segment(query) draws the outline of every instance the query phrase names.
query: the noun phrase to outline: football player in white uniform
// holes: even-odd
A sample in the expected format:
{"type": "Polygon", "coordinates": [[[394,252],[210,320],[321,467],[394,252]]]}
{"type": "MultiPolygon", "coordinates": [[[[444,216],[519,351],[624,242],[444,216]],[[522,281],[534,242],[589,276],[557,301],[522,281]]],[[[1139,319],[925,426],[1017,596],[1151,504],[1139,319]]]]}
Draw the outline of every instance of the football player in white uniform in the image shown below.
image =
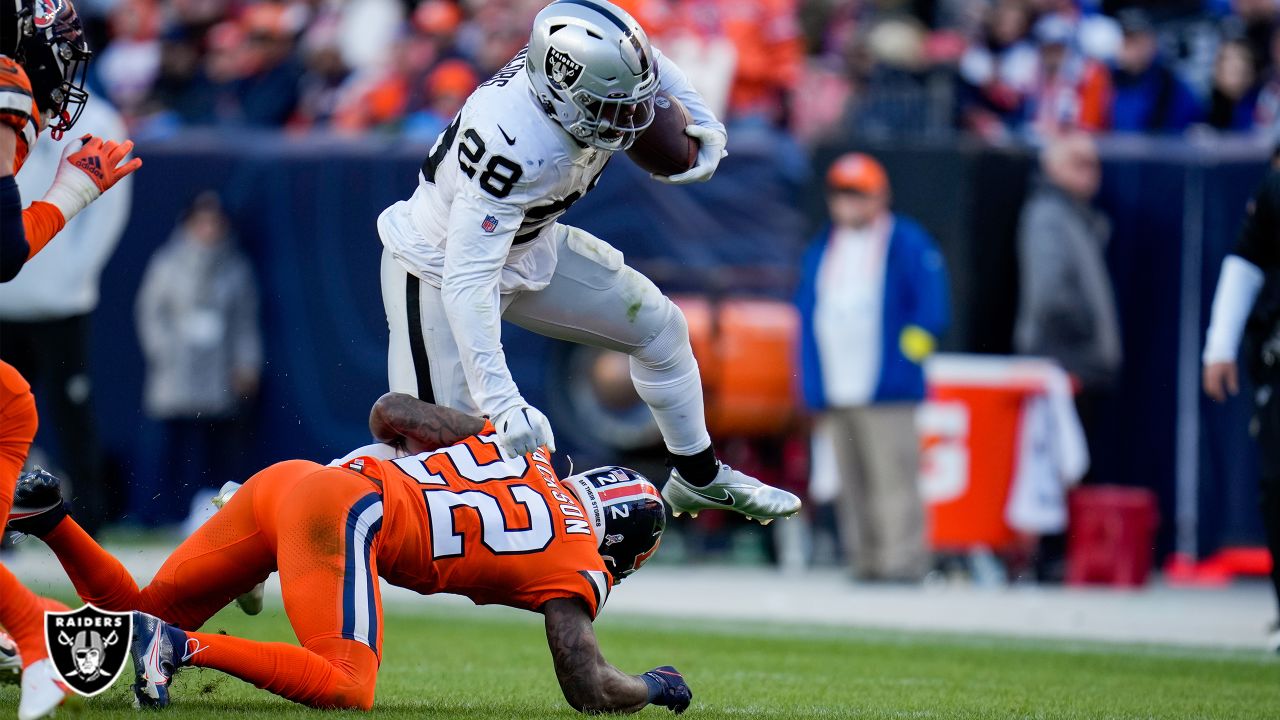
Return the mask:
{"type": "Polygon", "coordinates": [[[671,184],[709,180],[725,152],[727,134],[680,69],[651,46],[643,29],[626,12],[604,0],[556,0],[537,14],[528,47],[474,92],[431,149],[413,196],[384,210],[377,222],[384,249],[380,279],[390,330],[389,389],[492,419],[505,451],[519,455],[544,445],[554,450],[553,433],[545,416],[524,400],[507,367],[500,339],[500,319],[548,336],[628,353],[635,388],[653,412],[669,453],[672,472],[662,494],[677,514],[711,508],[732,509],[763,522],[797,513],[801,500],[718,462],[705,423],[700,377],[682,312],[648,279],[625,264],[621,252],[585,231],[557,222],[558,217],[593,187],[613,153],[627,148],[652,120],[654,96],[660,89],[682,102],[694,120],[685,132],[701,144],[696,166],[681,175],[654,178],[671,184]]]}

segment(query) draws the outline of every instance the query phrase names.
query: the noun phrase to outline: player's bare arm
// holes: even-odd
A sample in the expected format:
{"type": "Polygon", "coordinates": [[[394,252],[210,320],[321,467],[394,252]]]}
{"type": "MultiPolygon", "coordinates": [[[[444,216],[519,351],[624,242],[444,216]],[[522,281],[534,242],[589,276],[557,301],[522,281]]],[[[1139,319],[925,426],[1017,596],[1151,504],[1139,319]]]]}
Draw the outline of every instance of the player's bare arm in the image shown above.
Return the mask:
{"type": "Polygon", "coordinates": [[[446,407],[425,402],[405,393],[388,392],[377,400],[371,410],[369,420],[370,431],[376,440],[405,450],[413,454],[432,450],[451,445],[469,436],[481,432],[484,427],[483,419],[446,407]]]}
{"type": "Polygon", "coordinates": [[[10,127],[0,125],[0,177],[8,176],[13,174],[13,163],[15,158],[16,142],[16,134],[10,127]]]}
{"type": "Polygon", "coordinates": [[[648,686],[640,677],[628,675],[609,664],[601,654],[588,611],[580,599],[551,599],[543,607],[547,637],[557,677],[566,700],[574,709],[587,713],[615,712],[620,713],[636,712],[649,704],[648,686]]]}

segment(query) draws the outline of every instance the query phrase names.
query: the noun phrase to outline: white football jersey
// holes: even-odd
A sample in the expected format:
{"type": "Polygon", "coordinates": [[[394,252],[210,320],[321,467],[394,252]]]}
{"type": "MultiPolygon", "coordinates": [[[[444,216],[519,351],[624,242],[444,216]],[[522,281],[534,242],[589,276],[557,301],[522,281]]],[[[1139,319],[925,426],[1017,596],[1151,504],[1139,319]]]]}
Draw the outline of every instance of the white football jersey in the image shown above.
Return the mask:
{"type": "MultiPolygon", "coordinates": [[[[439,288],[445,272],[445,247],[459,242],[484,246],[486,259],[498,248],[509,247],[500,277],[501,293],[545,288],[555,267],[554,247],[547,238],[553,222],[594,187],[613,152],[582,146],[545,112],[532,91],[525,69],[525,51],[521,51],[500,71],[474,91],[448,128],[438,137],[421,168],[418,187],[411,198],[389,207],[378,220],[383,243],[408,271],[439,288]]],[[[696,123],[724,130],[680,69],[654,48],[662,90],[680,99],[696,123]]]]}
{"type": "MultiPolygon", "coordinates": [[[[405,270],[439,290],[470,392],[481,411],[493,417],[523,401],[507,367],[500,340],[501,294],[544,289],[552,279],[558,258],[553,226],[565,211],[594,187],[613,152],[581,145],[542,109],[527,78],[524,50],[470,96],[459,113],[434,144],[422,166],[418,186],[410,199],[393,204],[380,215],[377,226],[384,246],[405,270]]],[[[661,90],[680,100],[696,123],[725,131],[680,69],[654,48],[661,90]]]]}

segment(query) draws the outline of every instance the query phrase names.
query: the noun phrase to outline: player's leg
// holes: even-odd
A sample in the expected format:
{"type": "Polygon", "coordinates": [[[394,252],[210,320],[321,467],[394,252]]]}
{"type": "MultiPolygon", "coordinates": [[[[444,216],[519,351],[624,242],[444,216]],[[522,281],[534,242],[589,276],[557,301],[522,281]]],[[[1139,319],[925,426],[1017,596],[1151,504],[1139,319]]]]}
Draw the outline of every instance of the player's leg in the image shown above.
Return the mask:
{"type": "Polygon", "coordinates": [[[184,629],[197,629],[222,608],[263,581],[276,569],[273,542],[261,524],[262,506],[271,504],[273,496],[294,486],[304,477],[322,466],[308,461],[295,460],[278,463],[258,472],[234,493],[224,506],[182,543],[169,557],[147,586],[139,593],[139,604],[134,607],[184,629]]]}
{"type": "MultiPolygon", "coordinates": [[[[0,626],[7,630],[17,647],[22,673],[18,715],[22,718],[46,717],[57,709],[70,693],[53,669],[44,639],[44,610],[66,610],[60,603],[40,598],[31,592],[4,566],[0,564],[0,626]]],[[[35,402],[27,384],[14,367],[0,361],[0,522],[8,518],[13,501],[15,485],[38,427],[38,418],[35,402]]]]}
{"type": "Polygon", "coordinates": [[[1270,577],[1277,606],[1277,616],[1267,641],[1268,649],[1274,652],[1280,652],[1280,395],[1273,390],[1280,390],[1280,382],[1263,380],[1257,386],[1272,389],[1272,392],[1259,392],[1255,394],[1255,413],[1256,441],[1259,451],[1259,497],[1266,542],[1272,561],[1270,577]]]}
{"type": "Polygon", "coordinates": [[[266,643],[206,633],[187,633],[202,649],[188,659],[191,665],[218,669],[288,699],[315,707],[368,709],[372,704],[382,638],[381,607],[376,571],[376,555],[382,520],[382,493],[368,479],[344,470],[329,468],[315,472],[288,493],[281,494],[265,512],[269,534],[274,534],[285,609],[302,647],[281,643],[266,643]]]}
{"type": "MultiPolygon", "coordinates": [[[[7,518],[13,503],[14,489],[38,426],[38,417],[34,398],[21,377],[13,367],[0,363],[0,398],[4,399],[0,412],[0,518],[7,518]]],[[[0,627],[4,627],[18,646],[24,667],[47,656],[43,634],[43,606],[39,597],[25,588],[7,568],[0,566],[0,627]]]]}
{"type": "Polygon", "coordinates": [[[895,581],[919,581],[927,571],[928,555],[925,545],[924,504],[919,485],[919,457],[918,436],[915,429],[915,404],[896,403],[858,408],[858,432],[866,458],[868,501],[863,517],[872,525],[874,541],[873,552],[879,573],[885,579],[895,581]]]}
{"type": "MultiPolygon", "coordinates": [[[[140,610],[185,628],[197,628],[231,600],[267,577],[274,568],[272,548],[264,541],[254,510],[254,496],[261,488],[288,482],[299,470],[320,467],[310,462],[301,469],[290,463],[280,463],[253,476],[224,508],[189,537],[171,554],[149,585],[140,591],[127,569],[62,510],[61,497],[55,495],[47,516],[28,518],[26,523],[53,521],[51,527],[40,528],[11,523],[9,527],[40,536],[56,554],[82,599],[106,610],[140,610]]],[[[33,478],[24,478],[22,491],[29,494],[33,478]]],[[[45,491],[51,483],[56,494],[56,480],[46,475],[45,491]]]]}
{"type": "Polygon", "coordinates": [[[763,521],[796,513],[800,500],[718,463],[705,422],[701,381],[683,313],[647,278],[625,264],[621,253],[605,242],[580,229],[557,224],[558,266],[549,285],[543,291],[519,293],[504,314],[503,318],[540,334],[627,353],[630,357],[632,378],[638,393],[652,411],[665,442],[674,472],[663,493],[675,511],[696,513],[707,508],[733,509],[763,521]]]}
{"type": "Polygon", "coordinates": [[[439,289],[421,280],[404,269],[388,250],[384,250],[381,263],[381,285],[389,332],[388,361],[389,390],[414,395],[422,400],[473,414],[480,413],[470,394],[462,367],[459,352],[441,302],[439,289]]]}
{"type": "Polygon", "coordinates": [[[866,516],[866,471],[864,466],[862,449],[852,417],[853,410],[845,408],[836,408],[823,413],[820,420],[832,441],[840,486],[837,500],[839,529],[845,558],[854,576],[860,578],[874,577],[876,573],[871,547],[873,542],[866,516]]]}

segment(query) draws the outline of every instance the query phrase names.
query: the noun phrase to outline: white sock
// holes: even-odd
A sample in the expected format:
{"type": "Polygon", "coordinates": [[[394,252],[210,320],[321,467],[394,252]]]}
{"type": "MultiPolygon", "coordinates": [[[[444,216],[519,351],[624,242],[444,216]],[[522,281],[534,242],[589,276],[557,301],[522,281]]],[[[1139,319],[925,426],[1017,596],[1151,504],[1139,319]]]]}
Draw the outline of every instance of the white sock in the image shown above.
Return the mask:
{"type": "Polygon", "coordinates": [[[630,359],[631,376],[637,392],[651,409],[669,451],[677,455],[693,455],[711,446],[711,440],[706,426],[703,396],[698,366],[689,343],[688,331],[683,314],[673,307],[672,318],[664,328],[645,346],[633,353],[630,359]]]}

